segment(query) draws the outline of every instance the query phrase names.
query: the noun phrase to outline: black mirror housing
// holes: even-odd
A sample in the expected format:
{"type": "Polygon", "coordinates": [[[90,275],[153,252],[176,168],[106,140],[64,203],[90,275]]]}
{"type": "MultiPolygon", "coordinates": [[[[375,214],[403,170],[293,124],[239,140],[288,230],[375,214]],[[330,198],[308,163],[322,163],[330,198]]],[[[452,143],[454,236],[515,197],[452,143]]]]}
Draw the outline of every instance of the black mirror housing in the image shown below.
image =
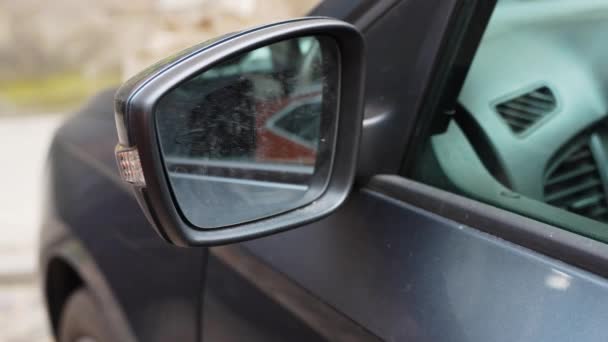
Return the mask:
{"type": "MultiPolygon", "coordinates": [[[[336,210],[347,198],[354,179],[362,121],[362,111],[364,96],[364,40],[355,27],[341,21],[327,18],[310,17],[271,24],[224,36],[195,46],[159,62],[127,81],[118,91],[115,98],[115,116],[119,140],[116,152],[120,171],[123,178],[132,185],[138,201],[153,226],[164,239],[179,246],[217,245],[241,241],[263,236],[299,226],[321,218],[336,210]],[[322,151],[327,157],[323,167],[326,175],[321,188],[316,188],[315,196],[302,196],[308,200],[294,201],[294,207],[284,208],[273,213],[217,224],[208,227],[194,222],[175,189],[172,180],[174,170],[168,166],[160,140],[157,116],[159,103],[163,97],[181,84],[245,53],[279,42],[310,36],[328,37],[335,41],[336,53],[335,77],[327,81],[335,96],[333,108],[327,129],[328,138],[326,145],[314,145],[320,156],[322,151]]],[[[227,204],[225,209],[229,212],[240,209],[227,204]]],[[[314,169],[320,169],[318,160],[314,169]]]]}

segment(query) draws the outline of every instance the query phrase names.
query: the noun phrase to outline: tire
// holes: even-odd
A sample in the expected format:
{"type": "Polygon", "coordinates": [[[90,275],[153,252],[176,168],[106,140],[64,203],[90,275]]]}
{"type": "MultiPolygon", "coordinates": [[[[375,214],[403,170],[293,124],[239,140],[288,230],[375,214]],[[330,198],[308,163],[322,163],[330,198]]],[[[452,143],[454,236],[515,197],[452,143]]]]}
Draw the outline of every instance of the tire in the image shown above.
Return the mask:
{"type": "Polygon", "coordinates": [[[117,340],[112,338],[110,327],[102,309],[100,308],[95,299],[87,288],[80,288],[73,292],[68,299],[63,310],[60,320],[58,333],[60,342],[113,342],[117,340]]]}

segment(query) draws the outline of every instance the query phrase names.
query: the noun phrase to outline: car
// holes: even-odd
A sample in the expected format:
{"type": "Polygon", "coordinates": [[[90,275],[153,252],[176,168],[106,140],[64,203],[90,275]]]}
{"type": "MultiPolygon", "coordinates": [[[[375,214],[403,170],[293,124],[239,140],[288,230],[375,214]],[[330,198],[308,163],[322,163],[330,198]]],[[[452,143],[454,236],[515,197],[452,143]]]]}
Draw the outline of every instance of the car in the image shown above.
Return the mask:
{"type": "Polygon", "coordinates": [[[608,3],[592,0],[407,0],[325,0],[306,17],[252,28],[197,45],[144,70],[119,88],[101,92],[59,128],[51,145],[46,170],[45,212],[40,239],[40,268],[44,296],[53,333],[59,341],[484,341],[604,341],[608,334],[602,322],[608,314],[608,120],[608,50],[602,40],[608,32],[608,3]]]}

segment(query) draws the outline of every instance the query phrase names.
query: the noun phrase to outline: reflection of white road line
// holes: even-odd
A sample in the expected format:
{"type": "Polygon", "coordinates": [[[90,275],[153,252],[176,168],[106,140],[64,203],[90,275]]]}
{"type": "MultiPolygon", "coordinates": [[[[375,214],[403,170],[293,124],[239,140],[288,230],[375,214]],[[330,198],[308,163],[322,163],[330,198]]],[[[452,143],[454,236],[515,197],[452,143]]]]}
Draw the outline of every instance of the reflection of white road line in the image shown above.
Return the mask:
{"type": "Polygon", "coordinates": [[[199,180],[203,182],[216,182],[255,186],[267,188],[275,188],[296,190],[305,191],[309,188],[305,185],[302,185],[271,182],[254,180],[223,177],[212,176],[191,174],[187,174],[176,172],[170,172],[171,177],[182,178],[186,179],[199,180]]]}
{"type": "Polygon", "coordinates": [[[43,167],[52,136],[55,130],[62,121],[63,116],[53,115],[42,116],[8,117],[0,117],[0,187],[0,275],[4,278],[14,273],[20,276],[26,273],[33,273],[36,266],[36,245],[41,216],[41,211],[43,184],[43,167]]]}
{"type": "Polygon", "coordinates": [[[289,173],[309,174],[311,176],[314,172],[314,166],[301,165],[295,164],[287,164],[247,161],[228,161],[197,158],[173,157],[172,156],[164,158],[167,164],[180,164],[197,166],[229,168],[254,170],[265,171],[277,171],[289,173]]]}

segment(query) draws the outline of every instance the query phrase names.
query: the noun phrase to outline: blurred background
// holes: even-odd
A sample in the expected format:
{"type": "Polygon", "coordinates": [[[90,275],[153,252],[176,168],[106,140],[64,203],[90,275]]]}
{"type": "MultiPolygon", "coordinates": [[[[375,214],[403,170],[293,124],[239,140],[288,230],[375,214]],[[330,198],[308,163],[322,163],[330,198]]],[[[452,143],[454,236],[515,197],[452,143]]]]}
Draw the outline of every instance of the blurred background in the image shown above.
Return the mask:
{"type": "Polygon", "coordinates": [[[0,341],[51,341],[37,279],[37,243],[42,191],[42,173],[47,150],[54,131],[67,116],[100,90],[116,86],[144,67],[161,58],[189,46],[221,34],[268,22],[305,15],[319,0],[22,0],[0,0],[0,157],[2,161],[0,171],[0,282],[0,341]]]}

